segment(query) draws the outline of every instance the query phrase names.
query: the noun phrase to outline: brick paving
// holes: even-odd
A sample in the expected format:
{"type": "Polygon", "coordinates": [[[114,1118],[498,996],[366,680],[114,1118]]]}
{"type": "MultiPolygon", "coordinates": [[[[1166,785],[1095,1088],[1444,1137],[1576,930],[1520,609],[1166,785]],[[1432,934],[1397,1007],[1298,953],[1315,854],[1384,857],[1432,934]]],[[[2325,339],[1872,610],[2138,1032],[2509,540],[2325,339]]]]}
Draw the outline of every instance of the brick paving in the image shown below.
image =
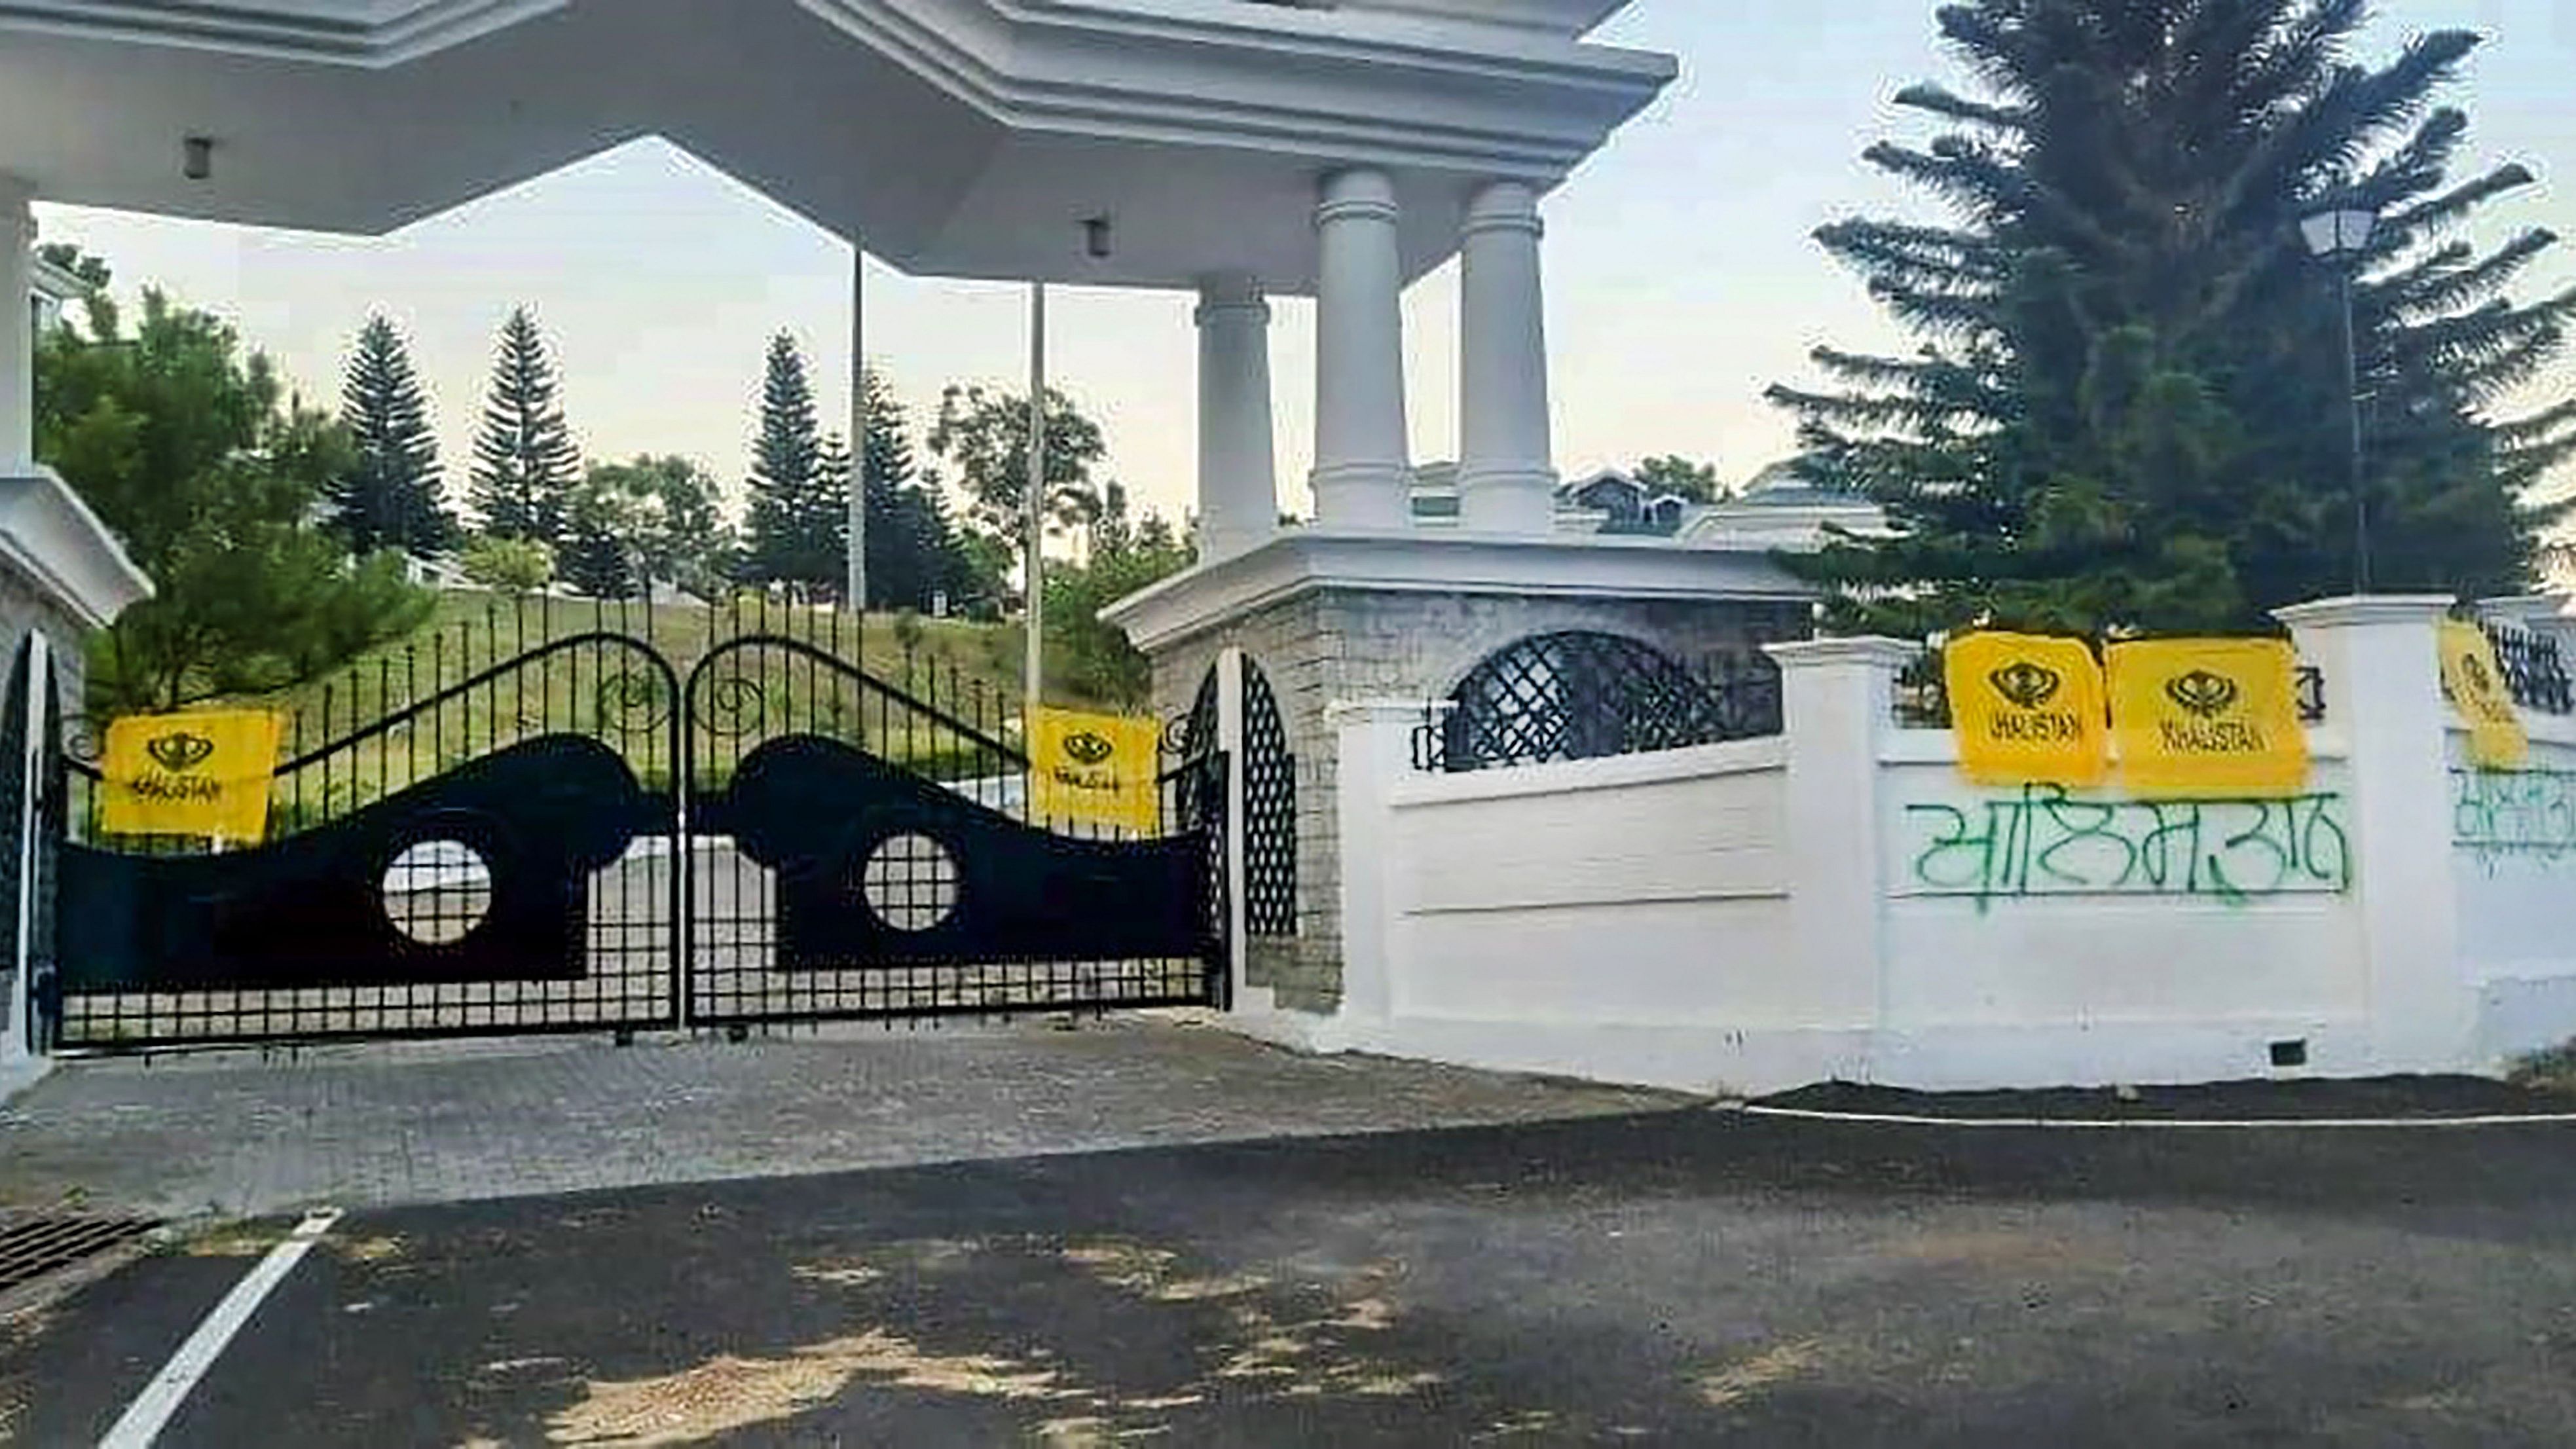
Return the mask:
{"type": "Polygon", "coordinates": [[[1120,1148],[1477,1125],[1646,1110],[1675,1102],[1670,1096],[1375,1059],[1301,1057],[1184,1020],[1121,1018],[1061,1031],[1043,1023],[933,1029],[846,1028],[745,1042],[650,1037],[629,1048],[590,1038],[222,1053],[72,1062],[0,1111],[0,1207],[78,1202],[175,1216],[269,1214],[323,1201],[350,1208],[469,1200],[1120,1148]]]}

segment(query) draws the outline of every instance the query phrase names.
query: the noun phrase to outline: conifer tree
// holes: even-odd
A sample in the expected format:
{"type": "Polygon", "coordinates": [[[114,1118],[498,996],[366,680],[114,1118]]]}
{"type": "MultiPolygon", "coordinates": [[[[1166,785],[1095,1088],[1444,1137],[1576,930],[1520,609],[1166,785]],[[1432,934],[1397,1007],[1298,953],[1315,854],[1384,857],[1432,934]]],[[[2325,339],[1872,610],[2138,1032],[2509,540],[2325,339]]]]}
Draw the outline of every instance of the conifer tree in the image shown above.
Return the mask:
{"type": "Polygon", "coordinates": [[[821,439],[805,362],[792,337],[783,333],[774,338],[767,355],[746,522],[745,577],[750,582],[783,584],[806,598],[833,597],[843,577],[847,490],[850,464],[845,445],[821,439]]]}
{"type": "Polygon", "coordinates": [[[952,607],[962,609],[991,592],[980,588],[938,491],[921,480],[902,406],[881,374],[869,369],[861,380],[869,398],[863,450],[867,513],[865,544],[870,608],[929,612],[938,596],[945,593],[952,607]]]}
{"type": "Polygon", "coordinates": [[[500,332],[490,393],[476,447],[469,495],[485,535],[530,540],[560,549],[565,543],[568,511],[581,475],[580,455],[571,438],[559,400],[557,375],[543,338],[526,307],[514,309],[500,332]]]}
{"type": "Polygon", "coordinates": [[[2381,591],[2502,592],[2523,584],[2538,529],[2553,515],[2533,485],[2576,448],[2576,402],[2501,421],[2496,412],[2560,350],[2576,291],[2518,304],[2507,290],[2557,239],[2534,228],[2482,252],[2455,234],[2481,206],[2534,180],[2510,163],[2452,180],[2468,120],[2434,99],[2479,41],[2464,31],[2423,34],[2378,69],[2352,60],[2364,0],[1975,0],[1938,11],[1940,33],[1979,85],[1972,95],[1918,84],[1897,101],[1949,128],[1927,145],[1874,145],[1866,159],[1945,203],[1949,221],[1841,220],[1816,235],[1922,343],[1911,356],[1815,352],[1834,388],[1772,390],[1801,420],[1809,477],[1867,492],[1887,507],[1896,537],[1842,542],[1802,566],[1836,593],[1839,624],[1908,633],[1984,622],[2094,632],[2264,628],[2273,606],[2349,590],[2356,570],[2339,279],[2304,247],[2299,220],[2329,206],[2368,209],[2382,217],[2354,281],[2373,579],[2381,591]]]}
{"type": "Polygon", "coordinates": [[[342,420],[354,449],[354,466],[325,485],[324,495],[334,512],[334,526],[359,556],[390,548],[422,555],[438,555],[456,547],[461,531],[446,504],[436,441],[430,425],[426,398],[399,332],[387,318],[375,314],[361,330],[348,366],[342,397],[342,420]]]}

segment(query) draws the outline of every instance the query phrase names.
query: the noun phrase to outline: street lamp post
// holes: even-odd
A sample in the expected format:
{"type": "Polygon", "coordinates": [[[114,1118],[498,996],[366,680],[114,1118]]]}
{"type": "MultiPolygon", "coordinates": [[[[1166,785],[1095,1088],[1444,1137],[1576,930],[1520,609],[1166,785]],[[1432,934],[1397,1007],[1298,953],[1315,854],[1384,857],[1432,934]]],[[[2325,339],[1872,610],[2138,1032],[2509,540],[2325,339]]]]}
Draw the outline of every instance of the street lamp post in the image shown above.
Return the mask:
{"type": "Polygon", "coordinates": [[[2354,593],[2367,594],[2371,588],[2371,554],[2366,496],[2362,397],[2359,378],[2354,295],[2356,275],[2379,218],[2373,210],[2345,207],[2312,214],[2301,221],[2302,235],[2312,255],[2335,269],[2339,283],[2345,388],[2349,411],[2349,480],[2354,522],[2354,593]]]}

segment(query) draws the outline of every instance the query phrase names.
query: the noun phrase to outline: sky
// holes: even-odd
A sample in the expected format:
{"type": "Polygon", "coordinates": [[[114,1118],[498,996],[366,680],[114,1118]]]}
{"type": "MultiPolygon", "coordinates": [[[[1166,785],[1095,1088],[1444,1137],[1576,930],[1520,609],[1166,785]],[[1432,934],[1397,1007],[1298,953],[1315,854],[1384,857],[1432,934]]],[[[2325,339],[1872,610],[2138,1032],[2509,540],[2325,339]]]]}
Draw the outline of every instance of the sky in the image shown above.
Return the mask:
{"type": "MultiPolygon", "coordinates": [[[[805,346],[824,418],[846,418],[851,258],[845,244],[666,144],[645,140],[380,238],[332,237],[40,205],[43,239],[76,242],[109,259],[124,294],[147,282],[230,319],[313,401],[334,399],[347,346],[372,310],[403,328],[431,394],[454,497],[460,493],[497,327],[513,304],[530,305],[557,351],[570,427],[593,458],[672,452],[697,459],[737,491],[745,471],[766,341],[783,329],[805,346]]],[[[1761,399],[1769,382],[1806,380],[1809,348],[1903,346],[1862,292],[1809,238],[1819,224],[1849,214],[1933,213],[1858,160],[1873,140],[1927,134],[1889,102],[1903,84],[1946,76],[1928,0],[1637,0],[1594,38],[1678,55],[1681,79],[1546,202],[1551,356],[1558,464],[1570,476],[1670,452],[1708,461],[1737,483],[1789,451],[1790,423],[1761,399]]],[[[2472,117],[2471,167],[2521,159],[2543,182],[2488,210],[2481,236],[2542,224],[2576,238],[2576,190],[2556,180],[2576,159],[2576,0],[2381,0],[2371,37],[2377,55],[2421,29],[2471,27],[2491,37],[2452,96],[2472,117]]],[[[1194,494],[1193,299],[1183,294],[1077,289],[1051,298],[1053,382],[1104,425],[1113,476],[1144,506],[1180,515],[1194,494]]],[[[906,277],[872,261],[866,265],[866,350],[920,423],[947,382],[1025,383],[1025,291],[1010,286],[906,277]]],[[[1417,461],[1456,456],[1456,278],[1454,264],[1420,281],[1407,296],[1408,392],[1417,461]]],[[[1283,504],[1310,513],[1312,305],[1292,298],[1274,306],[1273,363],[1283,504]]],[[[2576,284],[2576,243],[2534,270],[2527,295],[2576,284]]],[[[2574,358],[2533,399],[2576,390],[2574,358]]]]}

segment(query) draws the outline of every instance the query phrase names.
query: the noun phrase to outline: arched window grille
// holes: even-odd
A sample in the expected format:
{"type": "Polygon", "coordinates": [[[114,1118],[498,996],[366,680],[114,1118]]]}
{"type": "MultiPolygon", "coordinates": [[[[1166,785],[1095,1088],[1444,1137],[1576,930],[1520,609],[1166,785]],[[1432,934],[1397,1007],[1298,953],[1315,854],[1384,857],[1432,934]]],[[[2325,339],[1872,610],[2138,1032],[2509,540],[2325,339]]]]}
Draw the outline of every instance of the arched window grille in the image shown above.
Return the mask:
{"type": "Polygon", "coordinates": [[[1457,772],[1504,766],[1644,753],[1773,734],[1782,729],[1777,667],[1759,654],[1725,661],[1711,677],[1702,677],[1639,641],[1597,632],[1569,631],[1528,637],[1488,657],[1464,678],[1452,695],[1452,711],[1433,736],[1439,748],[1425,766],[1457,772]]]}

